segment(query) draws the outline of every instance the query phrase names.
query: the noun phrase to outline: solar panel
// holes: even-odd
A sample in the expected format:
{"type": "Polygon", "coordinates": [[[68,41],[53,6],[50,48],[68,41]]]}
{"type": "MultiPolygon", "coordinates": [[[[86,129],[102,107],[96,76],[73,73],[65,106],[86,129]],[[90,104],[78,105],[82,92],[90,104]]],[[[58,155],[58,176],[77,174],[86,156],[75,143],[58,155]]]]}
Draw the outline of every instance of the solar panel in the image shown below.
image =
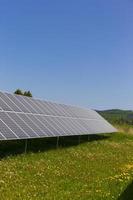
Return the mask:
{"type": "Polygon", "coordinates": [[[30,138],[53,137],[65,136],[74,135],[83,135],[103,133],[116,132],[117,130],[103,118],[95,111],[93,110],[60,104],[50,102],[18,95],[0,92],[0,140],[26,139],[30,138]]]}

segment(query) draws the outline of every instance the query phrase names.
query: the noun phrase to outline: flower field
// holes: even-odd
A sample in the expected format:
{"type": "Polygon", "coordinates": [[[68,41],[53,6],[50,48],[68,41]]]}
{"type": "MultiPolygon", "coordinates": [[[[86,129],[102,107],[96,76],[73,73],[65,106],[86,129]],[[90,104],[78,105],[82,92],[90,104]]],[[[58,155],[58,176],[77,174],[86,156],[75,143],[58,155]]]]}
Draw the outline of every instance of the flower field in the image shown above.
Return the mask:
{"type": "Polygon", "coordinates": [[[27,154],[23,154],[24,146],[24,142],[13,142],[1,143],[0,148],[1,159],[0,160],[0,199],[3,200],[74,200],[103,200],[132,199],[132,193],[133,189],[132,185],[133,175],[133,135],[126,133],[117,133],[113,134],[106,134],[98,136],[92,136],[88,139],[85,135],[81,137],[81,143],[78,144],[78,137],[61,138],[59,144],[59,148],[56,150],[56,140],[52,139],[46,140],[47,139],[28,141],[28,150],[27,154]],[[127,192],[125,199],[124,192],[127,192]],[[129,185],[130,189],[128,191],[129,185]]]}

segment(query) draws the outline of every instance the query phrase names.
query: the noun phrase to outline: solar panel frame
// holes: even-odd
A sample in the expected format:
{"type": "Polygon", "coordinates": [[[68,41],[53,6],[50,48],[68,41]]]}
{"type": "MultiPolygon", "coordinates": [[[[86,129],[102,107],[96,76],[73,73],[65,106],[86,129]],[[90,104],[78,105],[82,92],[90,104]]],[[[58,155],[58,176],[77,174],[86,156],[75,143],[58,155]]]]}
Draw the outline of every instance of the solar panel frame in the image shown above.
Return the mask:
{"type": "Polygon", "coordinates": [[[6,93],[7,96],[17,105],[22,112],[26,113],[31,112],[24,106],[25,105],[21,103],[16,96],[18,95],[15,95],[6,93]]]}
{"type": "Polygon", "coordinates": [[[12,109],[5,103],[7,102],[4,102],[1,98],[0,96],[0,105],[2,109],[3,110],[7,111],[11,111],[12,109]]]}
{"type": "Polygon", "coordinates": [[[7,112],[0,112],[0,119],[12,130],[14,134],[21,138],[24,138],[28,136],[23,130],[10,116],[7,112]]]}
{"type": "Polygon", "coordinates": [[[19,139],[19,137],[14,133],[13,132],[8,126],[5,122],[2,122],[4,121],[0,119],[0,133],[2,133],[2,135],[7,139],[5,140],[19,139]]]}
{"type": "Polygon", "coordinates": [[[11,110],[18,112],[22,111],[13,103],[15,102],[12,102],[6,94],[7,93],[0,93],[0,97],[7,105],[7,106],[11,108],[11,110]]]}
{"type": "Polygon", "coordinates": [[[31,137],[32,138],[39,137],[39,135],[35,133],[35,131],[31,128],[33,127],[31,127],[20,117],[21,116],[16,113],[12,113],[14,112],[10,113],[9,114],[14,121],[20,126],[23,131],[27,133],[29,139],[31,137]]]}
{"type": "Polygon", "coordinates": [[[60,120],[64,126],[65,126],[68,131],[68,135],[75,135],[76,133],[74,126],[73,128],[72,126],[68,120],[67,118],[61,118],[60,120]]]}
{"type": "Polygon", "coordinates": [[[29,111],[29,113],[37,113],[37,111],[26,101],[24,97],[20,95],[16,95],[16,97],[29,111]]]}
{"type": "Polygon", "coordinates": [[[61,136],[61,134],[57,129],[57,127],[54,127],[54,123],[50,120],[49,122],[48,117],[41,116],[43,117],[40,118],[40,122],[42,119],[42,123],[43,121],[47,127],[53,132],[54,136],[57,135],[57,136],[61,136]]]}
{"type": "Polygon", "coordinates": [[[0,135],[0,140],[6,140],[6,138],[1,132],[0,135]]]}
{"type": "Polygon", "coordinates": [[[34,109],[37,114],[41,114],[42,112],[42,111],[38,106],[37,104],[36,106],[36,101],[32,100],[33,99],[26,97],[28,98],[24,98],[25,101],[29,104],[31,104],[29,105],[33,108],[31,109],[34,109]]]}
{"type": "Polygon", "coordinates": [[[42,108],[43,114],[48,115],[50,115],[51,114],[47,107],[45,105],[44,107],[45,100],[44,102],[38,99],[37,99],[36,103],[37,103],[39,107],[40,105],[41,110],[42,108]]]}

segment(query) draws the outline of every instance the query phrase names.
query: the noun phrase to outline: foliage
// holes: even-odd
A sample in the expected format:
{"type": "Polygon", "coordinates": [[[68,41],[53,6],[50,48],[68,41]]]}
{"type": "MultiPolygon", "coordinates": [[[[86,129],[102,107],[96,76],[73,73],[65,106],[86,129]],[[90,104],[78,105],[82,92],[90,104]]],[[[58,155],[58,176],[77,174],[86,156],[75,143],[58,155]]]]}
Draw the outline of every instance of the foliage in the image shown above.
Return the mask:
{"type": "Polygon", "coordinates": [[[24,94],[24,96],[32,97],[32,93],[29,91],[25,91],[24,94]]]}
{"type": "Polygon", "coordinates": [[[99,113],[100,114],[106,119],[110,122],[114,124],[118,124],[122,125],[124,124],[133,125],[133,111],[128,110],[124,110],[114,109],[112,110],[98,111],[99,113]]]}
{"type": "Polygon", "coordinates": [[[1,200],[51,200],[78,200],[76,199],[85,200],[116,200],[119,198],[123,197],[123,193],[126,189],[128,193],[128,199],[132,199],[131,186],[129,188],[130,191],[127,190],[129,184],[133,181],[133,135],[128,133],[118,133],[114,134],[107,134],[95,136],[90,136],[89,142],[87,136],[81,136],[81,144],[78,146],[78,137],[68,137],[60,138],[59,144],[61,148],[57,149],[53,149],[56,147],[56,138],[29,140],[28,143],[28,154],[19,154],[24,152],[24,141],[5,142],[1,142],[0,149],[1,154],[0,169],[0,188],[1,200]],[[18,156],[13,154],[18,151],[18,156]]]}
{"type": "Polygon", "coordinates": [[[14,92],[14,94],[21,95],[29,97],[32,97],[33,96],[31,92],[29,91],[27,91],[23,92],[22,90],[18,89],[14,92]]]}
{"type": "Polygon", "coordinates": [[[13,93],[19,95],[23,95],[23,94],[22,90],[18,89],[13,93]]]}

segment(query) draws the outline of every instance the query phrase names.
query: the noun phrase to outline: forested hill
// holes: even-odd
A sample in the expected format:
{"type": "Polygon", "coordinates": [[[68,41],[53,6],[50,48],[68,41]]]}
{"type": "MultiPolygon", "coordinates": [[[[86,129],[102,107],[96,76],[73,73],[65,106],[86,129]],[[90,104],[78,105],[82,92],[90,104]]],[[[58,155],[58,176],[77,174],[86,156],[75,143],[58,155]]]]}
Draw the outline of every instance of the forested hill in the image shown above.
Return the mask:
{"type": "Polygon", "coordinates": [[[133,111],[129,110],[111,109],[113,110],[109,110],[97,111],[100,115],[101,114],[105,119],[107,119],[109,122],[118,124],[122,124],[126,123],[124,124],[129,124],[133,125],[133,111]]]}

